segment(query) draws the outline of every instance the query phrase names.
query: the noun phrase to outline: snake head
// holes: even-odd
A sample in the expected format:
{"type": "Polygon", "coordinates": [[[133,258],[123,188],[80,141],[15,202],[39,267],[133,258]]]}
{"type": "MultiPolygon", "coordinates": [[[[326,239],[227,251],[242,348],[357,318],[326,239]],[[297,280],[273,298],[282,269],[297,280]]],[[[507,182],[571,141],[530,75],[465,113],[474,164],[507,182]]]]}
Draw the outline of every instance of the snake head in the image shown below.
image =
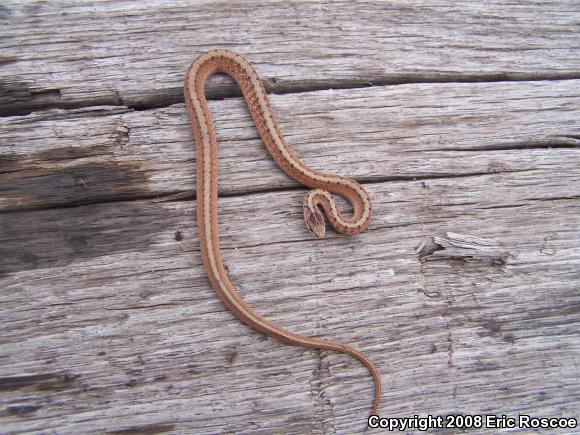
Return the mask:
{"type": "Polygon", "coordinates": [[[306,225],[308,229],[315,237],[319,239],[324,238],[326,225],[325,224],[324,217],[317,206],[314,205],[310,208],[306,203],[304,206],[304,217],[306,225]]]}

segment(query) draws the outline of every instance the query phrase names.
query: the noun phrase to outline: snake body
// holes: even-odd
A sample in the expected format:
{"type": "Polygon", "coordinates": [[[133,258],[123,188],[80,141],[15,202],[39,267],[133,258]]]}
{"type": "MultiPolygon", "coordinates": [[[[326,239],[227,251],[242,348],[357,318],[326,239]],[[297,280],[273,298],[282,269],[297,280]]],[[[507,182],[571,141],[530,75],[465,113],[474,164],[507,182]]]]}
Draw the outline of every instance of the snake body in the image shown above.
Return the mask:
{"type": "Polygon", "coordinates": [[[258,131],[269,152],[278,165],[292,178],[313,189],[305,197],[303,206],[305,222],[309,230],[318,238],[324,237],[325,227],[321,206],[331,226],[338,232],[351,235],[365,230],[368,226],[371,214],[371,203],[367,193],[360,184],[350,178],[322,173],[307,166],[292,151],[284,141],[270,106],[266,92],[258,75],[250,64],[240,54],[227,50],[212,50],[202,55],[193,62],[187,72],[184,85],[185,97],[192,124],[196,145],[196,177],[197,222],[202,260],[210,282],[220,299],[237,318],[250,327],[289,345],[330,350],[345,353],[357,359],[368,368],[374,380],[375,389],[374,402],[371,414],[375,414],[380,404],[381,392],[381,382],[379,373],[371,361],[361,352],[350,346],[332,341],[298,335],[266,319],[255,312],[253,308],[242,299],[231,283],[221,258],[218,231],[218,175],[216,134],[205,96],[204,88],[207,79],[215,73],[224,73],[232,77],[241,89],[258,131]],[[345,219],[330,193],[341,195],[351,203],[353,208],[352,217],[345,219]]]}

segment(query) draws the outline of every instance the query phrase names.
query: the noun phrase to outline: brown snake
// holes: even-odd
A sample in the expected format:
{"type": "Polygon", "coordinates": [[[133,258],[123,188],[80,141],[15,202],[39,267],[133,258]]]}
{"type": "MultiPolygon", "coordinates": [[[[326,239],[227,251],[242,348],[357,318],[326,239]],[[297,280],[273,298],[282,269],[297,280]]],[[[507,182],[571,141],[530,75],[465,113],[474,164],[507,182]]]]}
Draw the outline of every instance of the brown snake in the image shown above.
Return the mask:
{"type": "Polygon", "coordinates": [[[218,175],[216,134],[205,96],[205,84],[207,79],[215,73],[224,73],[232,77],[241,89],[262,140],[275,161],[290,177],[313,189],[305,196],[303,209],[307,227],[318,238],[324,237],[325,228],[324,218],[319,207],[323,209],[331,225],[337,232],[351,235],[359,233],[368,227],[371,214],[371,203],[367,193],[360,184],[350,178],[322,173],[307,166],[291,151],[282,136],[271,109],[267,95],[259,77],[251,65],[239,54],[226,50],[212,50],[202,55],[193,62],[187,72],[184,86],[185,98],[192,123],[196,144],[196,175],[197,221],[202,258],[210,283],[227,308],[244,323],[254,329],[290,345],[338,351],[352,356],[364,364],[373,376],[375,387],[374,403],[371,415],[376,413],[381,399],[381,380],[377,369],[365,355],[351,346],[331,341],[301,336],[291,332],[257,314],[252,307],[243,300],[232,286],[221,257],[218,233],[218,175]],[[349,219],[343,216],[330,193],[344,196],[353,205],[353,215],[349,219]]]}

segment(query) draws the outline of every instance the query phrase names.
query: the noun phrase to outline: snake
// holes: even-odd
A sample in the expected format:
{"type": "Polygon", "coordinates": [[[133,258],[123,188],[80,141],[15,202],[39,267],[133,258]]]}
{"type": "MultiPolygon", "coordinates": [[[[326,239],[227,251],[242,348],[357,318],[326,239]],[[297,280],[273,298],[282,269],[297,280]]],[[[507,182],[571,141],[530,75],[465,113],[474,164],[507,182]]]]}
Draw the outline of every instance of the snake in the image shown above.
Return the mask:
{"type": "Polygon", "coordinates": [[[303,336],[292,332],[258,314],[238,293],[231,282],[221,255],[218,230],[218,169],[216,132],[205,94],[205,83],[210,76],[220,73],[230,76],[240,88],[260,136],[270,154],[279,167],[290,177],[311,189],[303,199],[303,213],[306,226],[315,238],[324,238],[326,226],[324,215],[333,229],[340,234],[354,235],[368,228],[372,207],[369,195],[359,183],[350,178],[321,172],[306,165],[290,148],[283,138],[273,112],[265,89],[259,76],[253,67],[243,56],[230,50],[216,49],[200,55],[188,68],[184,82],[184,94],[196,144],[196,214],[201,256],[210,284],[226,307],[244,324],[285,344],[301,347],[334,351],[350,355],[365,365],[374,379],[374,401],[370,415],[376,414],[381,401],[381,380],[379,372],[367,356],[352,346],[329,340],[303,336]],[[331,194],[339,195],[350,202],[353,211],[351,217],[345,217],[331,194]]]}

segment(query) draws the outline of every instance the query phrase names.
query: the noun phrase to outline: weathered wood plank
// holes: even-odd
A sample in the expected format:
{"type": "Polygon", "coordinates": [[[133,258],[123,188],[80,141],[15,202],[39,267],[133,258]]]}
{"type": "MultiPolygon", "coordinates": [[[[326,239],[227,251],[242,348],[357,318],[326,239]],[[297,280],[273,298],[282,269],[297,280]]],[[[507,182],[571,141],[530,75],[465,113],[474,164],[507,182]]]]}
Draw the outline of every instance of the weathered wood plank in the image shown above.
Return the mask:
{"type": "MultiPolygon", "coordinates": [[[[267,156],[240,98],[211,102],[220,140],[220,217],[224,256],[237,289],[259,312],[299,333],[334,338],[357,346],[374,360],[384,377],[383,416],[487,413],[577,417],[579,413],[580,201],[580,49],[577,43],[578,4],[569,2],[423,2],[171,2],[48,3],[7,1],[0,8],[2,51],[0,59],[0,115],[15,115],[46,108],[65,108],[0,119],[0,315],[4,322],[0,334],[0,428],[6,433],[353,433],[363,428],[373,389],[366,369],[345,355],[287,347],[250,331],[228,313],[207,283],[201,264],[195,228],[194,145],[181,94],[182,76],[191,59],[209,48],[224,47],[245,53],[273,92],[316,91],[271,96],[282,129],[295,151],[314,167],[355,177],[365,183],[374,200],[374,218],[370,230],[352,239],[331,234],[325,241],[311,240],[300,217],[303,191],[285,177],[267,156]],[[526,80],[517,82],[457,83],[496,80],[526,80]]],[[[217,78],[207,86],[211,98],[235,95],[229,81],[217,78]]]]}
{"type": "MultiPolygon", "coordinates": [[[[577,24],[580,11],[578,2],[513,2],[498,0],[482,3],[467,1],[450,3],[446,1],[342,2],[267,1],[257,2],[166,2],[150,0],[135,2],[2,2],[2,51],[0,75],[2,113],[22,113],[44,107],[75,107],[91,105],[120,105],[148,107],[183,101],[181,89],[185,70],[194,57],[211,48],[228,48],[243,52],[258,68],[270,90],[283,93],[291,90],[357,86],[415,81],[447,81],[558,78],[580,77],[580,68],[577,24]]],[[[209,86],[212,96],[231,92],[222,79],[209,86]]]]}
{"type": "MultiPolygon", "coordinates": [[[[580,167],[563,170],[547,162],[529,171],[415,181],[401,181],[367,184],[375,204],[374,219],[369,231],[351,239],[330,233],[328,240],[311,240],[301,220],[301,190],[227,197],[219,201],[225,260],[238,290],[260,313],[300,333],[332,337],[356,345],[375,361],[385,377],[382,415],[395,416],[460,413],[479,413],[578,416],[579,345],[578,341],[580,202],[572,196],[580,190],[580,167]],[[425,235],[432,234],[443,246],[448,231],[493,241],[509,254],[504,262],[477,261],[473,253],[445,255],[415,252],[425,235]]],[[[371,398],[371,382],[365,369],[346,356],[286,347],[251,331],[233,318],[209,288],[201,265],[194,222],[194,201],[158,203],[139,201],[97,204],[64,209],[18,212],[0,215],[5,239],[0,309],[3,320],[0,377],[4,410],[0,419],[4,430],[70,433],[136,431],[204,433],[352,433],[362,429],[371,398]]]]}
{"type": "MultiPolygon", "coordinates": [[[[281,95],[272,95],[272,103],[288,142],[307,163],[321,170],[349,175],[363,181],[378,181],[402,178],[420,178],[532,170],[546,163],[564,169],[578,167],[580,157],[580,80],[557,81],[486,83],[419,84],[281,95]]],[[[7,210],[181,194],[191,198],[194,190],[194,143],[188,117],[182,104],[165,108],[137,112],[112,107],[41,112],[21,117],[2,118],[0,124],[0,208],[7,210]]],[[[274,165],[264,148],[242,99],[210,102],[218,132],[221,194],[234,194],[297,186],[274,165]]]]}

